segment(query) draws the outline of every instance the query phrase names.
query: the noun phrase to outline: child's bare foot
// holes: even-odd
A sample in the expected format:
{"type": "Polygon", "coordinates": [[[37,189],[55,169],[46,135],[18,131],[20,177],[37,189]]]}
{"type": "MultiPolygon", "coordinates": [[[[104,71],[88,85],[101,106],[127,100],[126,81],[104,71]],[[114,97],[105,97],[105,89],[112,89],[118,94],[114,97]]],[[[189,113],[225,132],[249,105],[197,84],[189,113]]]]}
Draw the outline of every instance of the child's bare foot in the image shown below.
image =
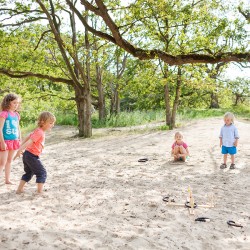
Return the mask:
{"type": "Polygon", "coordinates": [[[20,194],[24,193],[24,190],[18,190],[17,189],[16,194],[20,194]]]}
{"type": "Polygon", "coordinates": [[[14,183],[10,181],[5,181],[5,184],[13,185],[14,183]]]}

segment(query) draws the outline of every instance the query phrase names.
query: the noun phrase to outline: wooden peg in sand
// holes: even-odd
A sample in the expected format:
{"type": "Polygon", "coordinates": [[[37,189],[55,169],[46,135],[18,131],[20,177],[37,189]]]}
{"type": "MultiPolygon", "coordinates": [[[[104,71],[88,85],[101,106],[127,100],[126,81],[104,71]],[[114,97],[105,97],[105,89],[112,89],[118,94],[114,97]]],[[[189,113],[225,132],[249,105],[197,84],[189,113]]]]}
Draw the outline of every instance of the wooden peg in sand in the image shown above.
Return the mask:
{"type": "MultiPolygon", "coordinates": [[[[195,208],[198,207],[196,203],[195,202],[192,191],[189,185],[188,190],[188,195],[186,201],[186,203],[184,204],[172,202],[171,201],[169,196],[163,198],[164,201],[167,201],[166,205],[172,206],[187,207],[190,215],[194,215],[195,213],[195,208]]],[[[199,205],[199,207],[209,208],[213,208],[214,206],[214,197],[212,196],[210,200],[210,204],[203,205],[199,205]]]]}

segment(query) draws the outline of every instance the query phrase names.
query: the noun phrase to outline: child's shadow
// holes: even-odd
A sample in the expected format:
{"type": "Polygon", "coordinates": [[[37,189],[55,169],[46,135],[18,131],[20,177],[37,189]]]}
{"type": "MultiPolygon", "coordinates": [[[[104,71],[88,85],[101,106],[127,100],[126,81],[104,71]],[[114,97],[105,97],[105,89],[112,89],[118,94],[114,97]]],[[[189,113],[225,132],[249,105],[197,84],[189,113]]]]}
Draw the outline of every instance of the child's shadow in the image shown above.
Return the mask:
{"type": "Polygon", "coordinates": [[[185,165],[188,163],[186,161],[182,161],[178,160],[180,161],[169,160],[168,163],[171,165],[185,165]]]}
{"type": "Polygon", "coordinates": [[[194,165],[189,159],[185,161],[178,160],[178,161],[173,160],[169,160],[168,159],[167,164],[172,165],[176,165],[180,166],[178,165],[190,166],[194,166],[194,165]]]}

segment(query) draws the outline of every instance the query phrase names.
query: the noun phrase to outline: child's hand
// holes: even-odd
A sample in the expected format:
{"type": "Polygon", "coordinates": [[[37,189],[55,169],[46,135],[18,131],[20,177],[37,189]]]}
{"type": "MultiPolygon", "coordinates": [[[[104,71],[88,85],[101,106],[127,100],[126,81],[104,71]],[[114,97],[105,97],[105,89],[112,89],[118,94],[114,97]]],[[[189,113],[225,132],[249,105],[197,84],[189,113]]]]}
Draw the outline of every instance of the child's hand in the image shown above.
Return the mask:
{"type": "Polygon", "coordinates": [[[14,161],[17,157],[18,159],[22,153],[23,154],[24,153],[20,150],[18,150],[14,158],[13,159],[14,161]]]}
{"type": "Polygon", "coordinates": [[[6,144],[5,143],[1,143],[0,145],[0,149],[1,151],[5,151],[7,148],[6,144]]]}
{"type": "Polygon", "coordinates": [[[238,142],[234,142],[234,146],[237,147],[238,146],[238,142]]]}

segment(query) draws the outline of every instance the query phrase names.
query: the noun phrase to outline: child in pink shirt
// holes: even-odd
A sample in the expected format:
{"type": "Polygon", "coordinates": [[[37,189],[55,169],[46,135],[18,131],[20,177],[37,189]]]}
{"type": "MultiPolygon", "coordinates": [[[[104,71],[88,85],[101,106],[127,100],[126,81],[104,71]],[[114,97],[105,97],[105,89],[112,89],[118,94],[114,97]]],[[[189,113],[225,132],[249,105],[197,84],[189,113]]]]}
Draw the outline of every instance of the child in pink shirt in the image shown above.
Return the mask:
{"type": "Polygon", "coordinates": [[[23,158],[24,170],[25,174],[21,178],[18,188],[16,192],[18,194],[23,193],[25,184],[30,181],[34,174],[36,175],[37,193],[42,193],[44,184],[46,180],[47,176],[47,172],[41,161],[39,157],[44,147],[45,139],[45,131],[51,130],[56,120],[55,116],[49,112],[42,112],[38,119],[38,127],[28,136],[24,140],[16,154],[15,159],[21,155],[24,149],[23,158]]]}
{"type": "Polygon", "coordinates": [[[171,153],[174,158],[174,161],[178,161],[178,160],[182,161],[186,161],[187,156],[189,156],[189,153],[188,146],[183,140],[183,136],[181,132],[176,132],[174,137],[175,141],[172,146],[172,151],[171,153]]]}
{"type": "Polygon", "coordinates": [[[17,111],[19,107],[20,103],[20,97],[15,94],[11,93],[6,95],[3,99],[1,103],[0,122],[0,177],[4,168],[5,172],[5,184],[12,184],[10,179],[11,167],[12,162],[16,151],[20,146],[21,134],[19,123],[20,117],[19,113],[17,111]]]}

